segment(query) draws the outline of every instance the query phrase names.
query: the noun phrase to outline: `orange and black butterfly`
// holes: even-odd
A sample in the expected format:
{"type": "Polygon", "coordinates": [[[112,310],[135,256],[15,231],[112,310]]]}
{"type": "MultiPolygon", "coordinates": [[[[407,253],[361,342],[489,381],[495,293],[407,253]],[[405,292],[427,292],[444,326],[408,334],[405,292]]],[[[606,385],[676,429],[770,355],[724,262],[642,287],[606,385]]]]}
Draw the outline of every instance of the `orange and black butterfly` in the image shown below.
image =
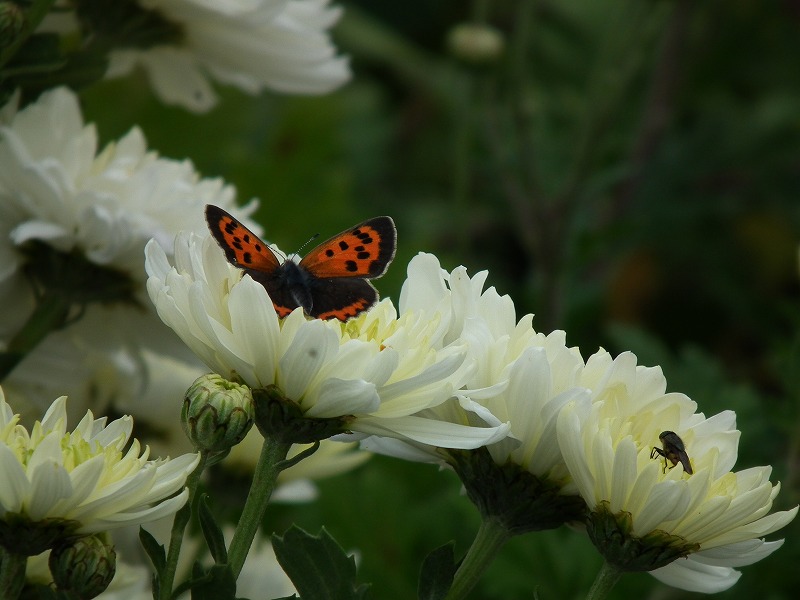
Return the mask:
{"type": "Polygon", "coordinates": [[[396,251],[396,230],[393,220],[387,216],[375,217],[338,234],[314,248],[298,264],[288,258],[281,261],[262,240],[226,211],[213,205],[207,205],[205,212],[208,227],[230,263],[242,269],[265,288],[279,317],[284,317],[297,307],[302,307],[306,314],[314,318],[347,320],[370,308],[379,298],[378,292],[368,280],[384,275],[396,251]]]}

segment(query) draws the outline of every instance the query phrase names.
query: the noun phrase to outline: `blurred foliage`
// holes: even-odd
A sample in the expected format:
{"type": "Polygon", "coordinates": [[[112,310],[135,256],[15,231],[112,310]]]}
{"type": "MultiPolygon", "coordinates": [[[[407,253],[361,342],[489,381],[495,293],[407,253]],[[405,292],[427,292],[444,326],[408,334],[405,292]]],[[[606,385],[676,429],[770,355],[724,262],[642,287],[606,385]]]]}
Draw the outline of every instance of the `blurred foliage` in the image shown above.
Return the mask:
{"type": "MultiPolygon", "coordinates": [[[[189,157],[206,176],[221,176],[238,187],[240,201],[260,197],[259,217],[269,238],[288,250],[299,248],[313,233],[331,234],[374,214],[392,214],[399,228],[399,251],[393,267],[379,285],[384,295],[397,297],[407,261],[419,251],[435,252],[448,270],[462,263],[472,273],[489,268],[489,284],[514,298],[519,313],[534,312],[540,330],[563,329],[587,357],[599,346],[636,352],[642,364],[662,364],[671,390],[688,393],[706,414],[734,408],[742,431],[739,467],[770,463],[784,486],[775,508],[788,508],[800,500],[800,420],[798,416],[798,242],[800,231],[800,3],[796,0],[602,0],[409,1],[353,0],[333,33],[341,50],[351,56],[354,78],[345,88],[325,97],[246,96],[224,89],[217,109],[200,117],[158,104],[142,78],[98,84],[83,93],[87,119],[97,123],[102,139],[111,140],[136,123],[145,131],[151,147],[172,158],[189,157]],[[447,50],[448,33],[459,23],[485,21],[502,34],[505,50],[499,58],[475,65],[447,50]]],[[[359,581],[373,581],[375,597],[404,600],[415,596],[417,571],[425,553],[453,538],[463,554],[478,524],[453,475],[431,467],[378,458],[356,472],[321,483],[321,499],[310,507],[278,507],[270,519],[280,533],[293,522],[312,532],[324,524],[344,546],[360,552],[359,581]]],[[[584,535],[562,530],[515,538],[504,550],[472,598],[578,598],[583,596],[601,562],[584,535]]],[[[788,543],[772,557],[745,569],[739,584],[718,598],[793,599],[800,584],[800,522],[783,531],[788,543]]],[[[663,586],[645,574],[625,576],[611,597],[672,599],[701,597],[663,586]]]]}

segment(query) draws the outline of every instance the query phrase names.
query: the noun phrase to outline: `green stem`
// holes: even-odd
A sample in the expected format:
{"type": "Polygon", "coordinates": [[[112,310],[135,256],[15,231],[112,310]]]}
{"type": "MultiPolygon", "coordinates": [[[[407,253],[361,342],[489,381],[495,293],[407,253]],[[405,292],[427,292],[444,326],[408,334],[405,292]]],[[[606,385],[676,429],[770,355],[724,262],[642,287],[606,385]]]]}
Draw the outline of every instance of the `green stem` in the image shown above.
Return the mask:
{"type": "Polygon", "coordinates": [[[25,22],[23,27],[15,40],[14,40],[0,52],[0,68],[10,61],[25,41],[31,36],[52,7],[56,0],[34,0],[31,5],[25,12],[25,22]]]}
{"type": "Polygon", "coordinates": [[[228,553],[228,563],[232,570],[234,578],[238,578],[253,540],[259,528],[269,500],[275,488],[278,475],[282,469],[291,444],[270,438],[265,438],[264,442],[244,508],[235,530],[228,553]]]}
{"type": "Polygon", "coordinates": [[[0,546],[0,593],[5,600],[15,600],[19,597],[25,582],[25,574],[27,563],[27,557],[21,554],[12,553],[0,546]]]}
{"type": "Polygon", "coordinates": [[[603,565],[598,573],[592,586],[586,597],[586,600],[604,600],[619,580],[623,571],[605,561],[603,565]]]}
{"type": "Polygon", "coordinates": [[[36,307],[23,326],[10,341],[6,350],[0,354],[0,382],[51,332],[63,326],[68,316],[71,304],[64,295],[53,293],[42,296],[39,300],[36,307]]]}
{"type": "Polygon", "coordinates": [[[483,520],[472,544],[457,571],[452,586],[444,600],[464,599],[475,586],[500,550],[512,535],[499,521],[493,518],[488,518],[483,520]]]}
{"type": "Polygon", "coordinates": [[[185,529],[191,517],[192,507],[200,479],[209,459],[207,451],[200,451],[200,460],[197,466],[187,479],[186,486],[189,491],[189,497],[186,503],[175,515],[171,532],[166,564],[160,575],[158,600],[167,600],[171,598],[177,566],[185,529]]]}

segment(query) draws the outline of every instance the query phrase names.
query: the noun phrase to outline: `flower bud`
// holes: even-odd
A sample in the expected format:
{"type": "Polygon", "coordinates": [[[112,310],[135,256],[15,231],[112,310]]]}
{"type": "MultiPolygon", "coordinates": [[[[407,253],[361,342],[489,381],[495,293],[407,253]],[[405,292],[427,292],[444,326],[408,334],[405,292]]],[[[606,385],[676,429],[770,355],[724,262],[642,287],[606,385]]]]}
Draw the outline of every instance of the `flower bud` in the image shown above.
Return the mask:
{"type": "Polygon", "coordinates": [[[75,597],[86,599],[94,598],[106,590],[116,572],[116,553],[113,547],[103,542],[99,536],[87,536],[78,539],[71,543],[57,546],[51,551],[49,559],[49,568],[55,584],[59,591],[72,592],[75,597]]]}
{"type": "Polygon", "coordinates": [[[631,513],[622,511],[615,514],[611,512],[608,501],[602,501],[591,513],[587,521],[587,532],[590,538],[607,562],[622,571],[650,571],[664,566],[679,558],[700,550],[699,544],[687,542],[684,538],[661,531],[654,531],[642,537],[634,536],[631,513]]]}
{"type": "Polygon", "coordinates": [[[13,2],[0,2],[0,47],[5,47],[14,42],[24,26],[25,22],[25,16],[20,6],[13,2]]]}
{"type": "Polygon", "coordinates": [[[504,53],[505,41],[501,32],[496,29],[485,24],[475,23],[462,23],[453,27],[447,36],[447,47],[453,56],[467,63],[477,66],[490,64],[496,62],[504,53]]]}
{"type": "Polygon", "coordinates": [[[252,392],[247,386],[228,381],[216,374],[209,374],[198,378],[186,392],[182,412],[182,426],[187,436],[198,449],[210,452],[220,452],[228,450],[242,440],[252,426],[254,414],[252,392]]]}

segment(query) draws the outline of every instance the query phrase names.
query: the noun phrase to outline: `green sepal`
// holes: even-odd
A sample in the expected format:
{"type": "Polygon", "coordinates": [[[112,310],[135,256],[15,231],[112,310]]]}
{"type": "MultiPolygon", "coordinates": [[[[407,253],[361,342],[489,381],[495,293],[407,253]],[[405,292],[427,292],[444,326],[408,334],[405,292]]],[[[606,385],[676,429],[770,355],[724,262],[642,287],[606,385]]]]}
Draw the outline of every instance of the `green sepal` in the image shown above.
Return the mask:
{"type": "Polygon", "coordinates": [[[58,544],[64,544],[77,537],[74,532],[80,524],[79,522],[61,519],[49,518],[38,521],[31,521],[26,517],[15,514],[6,514],[0,522],[0,545],[10,552],[25,556],[34,556],[54,547],[58,544]]]}
{"type": "Polygon", "coordinates": [[[208,495],[203,493],[198,502],[198,519],[211,554],[214,560],[217,565],[227,563],[227,552],[223,532],[217,523],[213,514],[208,504],[208,495]]]}
{"type": "Polygon", "coordinates": [[[689,542],[681,537],[657,530],[639,538],[633,534],[632,518],[629,512],[622,511],[615,514],[610,511],[608,502],[601,502],[589,515],[586,526],[589,537],[608,563],[622,571],[650,571],[665,566],[678,558],[686,556],[701,549],[699,544],[689,542]]]}
{"type": "Polygon", "coordinates": [[[295,586],[302,600],[363,600],[368,598],[369,585],[356,583],[356,569],[355,560],[352,556],[348,556],[332,536],[323,528],[316,537],[293,525],[282,536],[272,535],[272,544],[278,561],[295,586]]]}
{"type": "Polygon", "coordinates": [[[281,390],[275,384],[252,390],[255,408],[255,422],[262,435],[266,438],[270,438],[283,442],[297,444],[308,444],[334,436],[348,431],[347,425],[353,418],[348,416],[335,418],[315,418],[305,417],[299,405],[284,396],[281,390]]]}
{"type": "Polygon", "coordinates": [[[513,535],[556,528],[568,522],[582,522],[585,518],[586,504],[580,496],[561,494],[561,483],[537,477],[519,465],[510,461],[502,465],[496,464],[485,446],[474,450],[441,450],[443,457],[455,470],[465,487],[467,495],[478,508],[484,519],[495,518],[513,535]]]}
{"type": "Polygon", "coordinates": [[[429,553],[426,557],[421,567],[418,588],[418,600],[443,600],[451,588],[458,565],[455,560],[454,553],[454,542],[451,541],[429,553]]]}

